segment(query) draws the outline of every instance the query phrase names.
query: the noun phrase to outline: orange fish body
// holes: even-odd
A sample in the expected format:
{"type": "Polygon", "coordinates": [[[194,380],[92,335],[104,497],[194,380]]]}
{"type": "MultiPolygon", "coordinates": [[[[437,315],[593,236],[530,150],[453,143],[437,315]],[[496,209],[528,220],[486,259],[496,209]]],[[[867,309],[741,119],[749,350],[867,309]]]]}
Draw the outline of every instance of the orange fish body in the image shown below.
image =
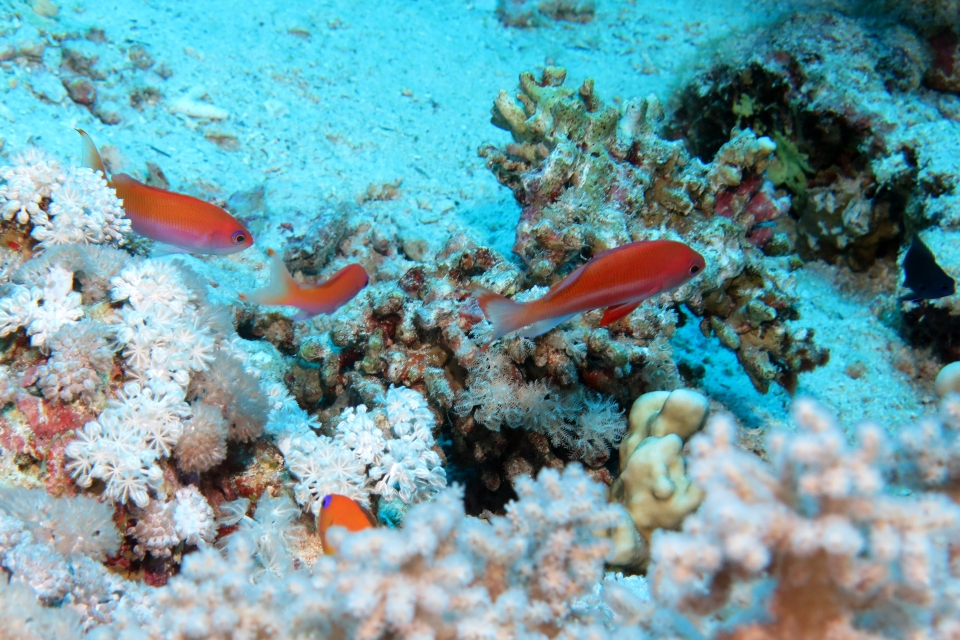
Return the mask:
{"type": "Polygon", "coordinates": [[[264,305],[292,306],[301,310],[294,316],[294,320],[305,320],[319,314],[331,314],[358,294],[369,283],[369,277],[365,269],[360,265],[355,263],[347,265],[326,281],[311,287],[304,287],[294,279],[286,268],[281,257],[273,249],[269,249],[268,254],[271,260],[271,279],[267,286],[249,294],[240,294],[240,298],[264,305]]]}
{"type": "Polygon", "coordinates": [[[341,526],[352,532],[363,530],[374,527],[374,521],[367,511],[362,508],[357,502],[345,496],[337,494],[329,494],[323,498],[318,521],[318,528],[324,552],[327,556],[335,553],[335,549],[327,542],[326,533],[331,526],[341,526]]]}
{"type": "Polygon", "coordinates": [[[541,335],[579,312],[606,307],[600,326],[605,326],[629,314],[644,300],[654,295],[677,288],[702,271],[706,265],[703,257],[685,244],[667,240],[653,240],[630,243],[598,254],[549,290],[542,298],[525,303],[518,303],[480,287],[474,288],[479,305],[494,326],[492,341],[527,326],[519,335],[526,337],[541,335]]]}
{"type": "MultiPolygon", "coordinates": [[[[200,199],[143,184],[125,173],[113,174],[108,181],[109,186],[115,189],[134,232],[170,246],[174,249],[193,253],[228,254],[242,250],[254,244],[252,236],[245,226],[220,207],[200,199]]],[[[89,167],[106,175],[101,158],[91,138],[84,131],[77,129],[84,141],[84,152],[85,162],[89,167]]]]}

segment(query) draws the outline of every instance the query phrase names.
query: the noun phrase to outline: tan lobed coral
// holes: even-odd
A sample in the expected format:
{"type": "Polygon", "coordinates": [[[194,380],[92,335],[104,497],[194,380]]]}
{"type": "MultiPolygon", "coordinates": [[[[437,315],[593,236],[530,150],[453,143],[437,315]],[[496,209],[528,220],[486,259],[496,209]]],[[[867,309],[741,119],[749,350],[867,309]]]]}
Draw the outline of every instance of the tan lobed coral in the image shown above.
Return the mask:
{"type": "MultiPolygon", "coordinates": [[[[704,396],[692,390],[679,389],[671,392],[652,392],[640,396],[631,407],[629,431],[620,446],[620,474],[609,488],[608,500],[622,504],[629,514],[637,531],[643,536],[644,548],[655,529],[677,529],[686,516],[698,508],[704,496],[704,490],[693,483],[687,474],[681,452],[685,442],[704,425],[709,411],[709,403],[704,396]]],[[[631,541],[621,531],[614,539],[619,553],[625,555],[631,541]]],[[[641,561],[646,560],[640,551],[634,551],[634,558],[641,561]]]]}

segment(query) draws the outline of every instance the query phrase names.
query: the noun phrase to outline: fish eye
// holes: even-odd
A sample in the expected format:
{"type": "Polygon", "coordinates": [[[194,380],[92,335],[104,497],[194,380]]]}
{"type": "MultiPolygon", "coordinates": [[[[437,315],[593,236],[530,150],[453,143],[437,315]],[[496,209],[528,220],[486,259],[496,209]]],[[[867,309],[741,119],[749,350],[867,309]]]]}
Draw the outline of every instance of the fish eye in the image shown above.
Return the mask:
{"type": "Polygon", "coordinates": [[[697,273],[700,271],[700,267],[697,265],[692,265],[690,268],[689,273],[692,275],[697,273]]]}
{"type": "Polygon", "coordinates": [[[236,244],[241,244],[245,242],[247,238],[246,232],[241,231],[236,231],[232,237],[232,241],[236,244]]]}
{"type": "Polygon", "coordinates": [[[322,509],[326,509],[329,507],[332,500],[332,496],[330,495],[326,495],[323,500],[322,503],[322,509]]]}

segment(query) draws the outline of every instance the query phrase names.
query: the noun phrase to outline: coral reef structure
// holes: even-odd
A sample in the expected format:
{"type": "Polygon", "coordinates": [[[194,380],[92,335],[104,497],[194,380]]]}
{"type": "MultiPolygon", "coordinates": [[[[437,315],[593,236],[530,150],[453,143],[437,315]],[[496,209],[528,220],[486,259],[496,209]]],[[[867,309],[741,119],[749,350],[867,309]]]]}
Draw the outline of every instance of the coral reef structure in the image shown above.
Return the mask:
{"type": "MultiPolygon", "coordinates": [[[[789,284],[788,263],[766,257],[757,247],[779,246],[765,224],[782,216],[791,207],[788,195],[776,192],[764,175],[778,144],[747,129],[737,132],[718,149],[709,165],[692,156],[680,141],[667,141],[660,132],[663,110],[655,97],[630,101],[619,110],[605,105],[595,93],[593,80],[586,80],[578,90],[564,86],[566,70],[547,66],[539,78],[530,73],[521,74],[520,91],[515,98],[501,90],[493,109],[493,124],[511,132],[514,142],[501,149],[487,145],[479,151],[500,182],[511,188],[522,209],[514,251],[528,264],[532,280],[552,284],[586,257],[635,240],[665,238],[684,241],[707,259],[703,275],[661,299],[684,305],[701,318],[701,329],[717,336],[725,347],[734,350],[757,389],[766,390],[772,381],[794,389],[797,374],[826,362],[828,352],[814,344],[811,331],[790,331],[786,322],[798,317],[789,284]]],[[[640,322],[623,321],[614,325],[612,339],[625,352],[653,338],[652,329],[640,322]]],[[[675,378],[668,386],[679,386],[675,378]]]]}

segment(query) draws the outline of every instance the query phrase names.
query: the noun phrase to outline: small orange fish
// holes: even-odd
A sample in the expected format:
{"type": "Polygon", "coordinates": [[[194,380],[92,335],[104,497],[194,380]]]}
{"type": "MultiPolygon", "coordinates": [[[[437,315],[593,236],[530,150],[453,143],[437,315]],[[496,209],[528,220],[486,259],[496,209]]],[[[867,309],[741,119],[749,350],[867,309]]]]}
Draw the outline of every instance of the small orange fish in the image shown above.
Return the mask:
{"type": "Polygon", "coordinates": [[[241,299],[264,305],[292,306],[300,310],[293,318],[298,321],[308,319],[316,315],[332,313],[356,296],[369,283],[369,276],[363,267],[356,263],[348,264],[326,281],[312,287],[304,287],[294,279],[286,268],[281,256],[272,249],[268,249],[268,254],[271,260],[271,278],[267,286],[249,294],[239,294],[241,299]]]}
{"type": "Polygon", "coordinates": [[[335,549],[327,542],[326,533],[331,526],[341,526],[352,532],[356,532],[374,527],[374,521],[371,515],[353,499],[339,494],[329,494],[323,498],[318,524],[318,528],[324,552],[327,556],[335,553],[335,549]]]}
{"type": "MultiPolygon", "coordinates": [[[[200,199],[143,184],[125,173],[117,173],[108,178],[108,184],[122,201],[124,210],[134,232],[169,246],[166,252],[175,251],[210,254],[230,254],[247,248],[253,244],[253,237],[244,225],[220,207],[200,199]]],[[[85,164],[90,168],[107,176],[102,160],[93,141],[85,131],[76,129],[83,139],[85,164]]]]}
{"type": "Polygon", "coordinates": [[[606,326],[628,315],[644,300],[654,295],[677,288],[701,272],[706,267],[703,257],[685,244],[667,240],[653,240],[630,243],[598,254],[554,286],[542,298],[525,303],[518,303],[478,286],[473,289],[481,308],[494,327],[492,341],[527,326],[519,335],[529,337],[541,335],[580,312],[607,307],[599,326],[606,326]]]}

